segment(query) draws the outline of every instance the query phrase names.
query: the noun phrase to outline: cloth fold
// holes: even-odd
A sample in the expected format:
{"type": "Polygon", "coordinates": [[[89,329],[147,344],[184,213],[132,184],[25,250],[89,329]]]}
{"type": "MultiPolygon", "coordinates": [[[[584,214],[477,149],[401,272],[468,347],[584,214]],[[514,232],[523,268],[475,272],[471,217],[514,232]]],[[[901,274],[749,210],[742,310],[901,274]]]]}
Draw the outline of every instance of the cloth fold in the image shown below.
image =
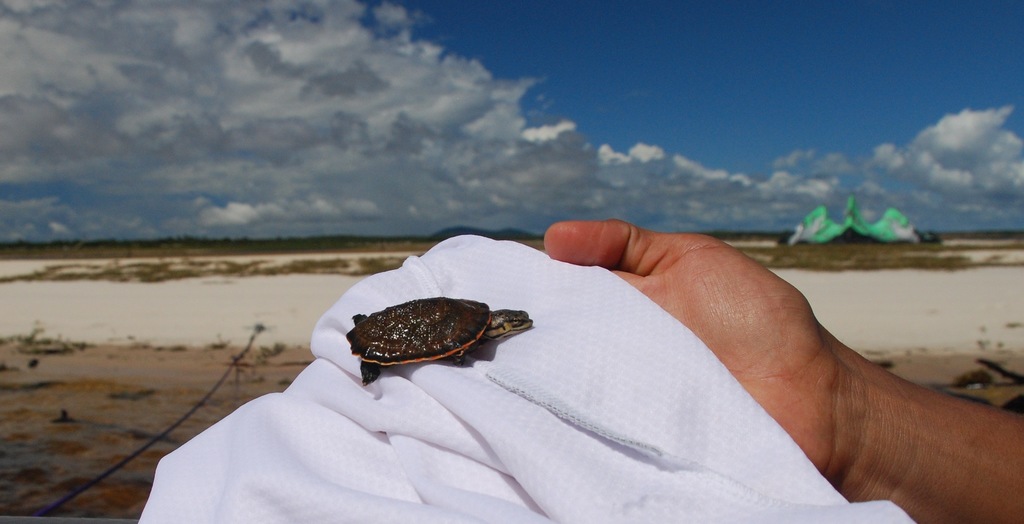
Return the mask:
{"type": "Polygon", "coordinates": [[[466,236],[445,241],[421,257],[409,258],[401,269],[367,278],[352,288],[318,321],[310,344],[316,359],[284,393],[257,398],[163,459],[142,522],[644,522],[659,521],[742,522],[907,522],[906,514],[888,501],[848,504],[817,471],[792,440],[751,397],[692,332],[628,284],[604,269],[563,264],[520,244],[466,236]],[[345,335],[355,314],[367,314],[407,300],[441,295],[482,301],[494,308],[526,309],[534,320],[533,329],[476,350],[461,367],[445,361],[386,367],[377,382],[362,387],[357,357],[352,356],[345,335]]]}

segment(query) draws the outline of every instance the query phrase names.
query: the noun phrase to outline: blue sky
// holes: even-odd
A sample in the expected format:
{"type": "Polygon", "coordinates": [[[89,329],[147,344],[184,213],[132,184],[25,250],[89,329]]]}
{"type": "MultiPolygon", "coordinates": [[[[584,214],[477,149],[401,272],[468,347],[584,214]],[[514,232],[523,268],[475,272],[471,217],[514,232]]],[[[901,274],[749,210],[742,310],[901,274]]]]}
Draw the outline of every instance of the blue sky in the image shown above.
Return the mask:
{"type": "Polygon", "coordinates": [[[423,234],[454,225],[541,230],[556,219],[620,217],[659,230],[786,229],[820,203],[839,215],[848,194],[856,194],[868,219],[897,206],[922,230],[1024,229],[1024,117],[1024,37],[1018,27],[1024,4],[1007,2],[753,2],[483,2],[424,0],[361,3],[351,0],[224,2],[213,0],[122,3],[0,0],[0,228],[0,240],[177,236],[250,236],[342,234],[423,234]]]}
{"type": "MultiPolygon", "coordinates": [[[[499,77],[534,77],[542,80],[526,97],[524,107],[550,119],[558,115],[573,120],[589,139],[624,151],[640,140],[689,155],[708,165],[743,171],[766,170],[775,157],[799,148],[867,155],[881,142],[906,142],[941,116],[967,108],[1020,107],[1024,95],[1024,34],[1018,23],[1024,16],[1024,4],[1007,2],[709,2],[651,1],[623,2],[453,2],[441,0],[408,0],[402,4],[428,18],[416,33],[441,43],[451,52],[478,59],[499,77]]],[[[1024,118],[1011,118],[1006,127],[1021,135],[1024,118]]]]}

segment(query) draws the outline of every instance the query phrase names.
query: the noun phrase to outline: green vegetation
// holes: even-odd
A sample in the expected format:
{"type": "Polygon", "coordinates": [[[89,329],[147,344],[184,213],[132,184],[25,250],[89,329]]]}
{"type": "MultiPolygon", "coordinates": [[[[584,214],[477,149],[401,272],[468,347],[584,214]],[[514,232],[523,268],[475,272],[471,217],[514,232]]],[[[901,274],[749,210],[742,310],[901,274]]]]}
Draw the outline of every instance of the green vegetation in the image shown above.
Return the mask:
{"type": "Polygon", "coordinates": [[[19,353],[30,355],[50,355],[67,354],[82,350],[88,347],[88,343],[70,341],[59,338],[52,338],[44,335],[44,329],[36,325],[28,335],[17,335],[0,338],[0,345],[14,344],[19,353]]]}
{"type": "Polygon", "coordinates": [[[360,259],[359,270],[356,275],[367,275],[374,274],[394,269],[401,266],[402,261],[393,257],[373,257],[360,259]]]}
{"type": "MultiPolygon", "coordinates": [[[[336,274],[358,276],[377,273],[399,267],[407,255],[425,252],[440,240],[429,237],[356,237],[337,236],[289,239],[206,239],[188,238],[141,241],[56,242],[37,244],[23,242],[0,244],[0,259],[47,259],[40,269],[29,273],[0,277],[0,282],[90,280],[124,282],[159,282],[186,278],[268,276],[291,274],[336,274]],[[296,257],[269,257],[288,253],[296,257]]],[[[823,271],[900,269],[953,270],[987,266],[1024,266],[1024,235],[1013,232],[998,234],[970,233],[943,236],[948,240],[963,240],[938,244],[867,244],[777,245],[778,234],[769,232],[717,232],[713,235],[730,242],[759,262],[773,269],[799,269],[823,271]]],[[[515,240],[537,249],[544,248],[540,236],[515,240]]]]}
{"type": "Polygon", "coordinates": [[[350,236],[325,236],[321,237],[259,239],[239,238],[212,239],[191,237],[145,240],[109,240],[34,242],[16,242],[0,243],[0,258],[124,258],[147,257],[176,257],[309,252],[340,251],[379,251],[414,250],[433,243],[430,239],[423,237],[372,237],[350,236]]]}
{"type": "Polygon", "coordinates": [[[958,270],[974,267],[995,266],[1024,266],[1024,258],[1019,253],[1024,250],[1024,242],[1010,242],[1005,244],[965,245],[925,244],[833,244],[813,245],[809,244],[760,246],[739,246],[747,255],[768,267],[776,269],[799,269],[823,271],[899,269],[958,270]]]}
{"type": "Polygon", "coordinates": [[[541,236],[515,230],[490,231],[463,228],[440,231],[432,236],[365,236],[343,235],[308,237],[251,239],[247,238],[225,238],[217,239],[193,237],[181,237],[160,239],[122,240],[53,241],[49,242],[0,242],[0,259],[53,258],[161,258],[207,256],[228,256],[254,254],[332,252],[405,251],[424,251],[438,242],[455,234],[466,233],[476,234],[500,240],[516,240],[539,245],[541,236]]]}
{"type": "Polygon", "coordinates": [[[189,258],[125,261],[120,259],[104,260],[84,260],[71,263],[56,263],[30,273],[0,277],[0,283],[19,281],[67,281],[84,280],[151,283],[199,277],[233,277],[272,276],[290,274],[324,274],[365,275],[389,270],[400,266],[406,256],[386,256],[351,258],[299,259],[280,262],[256,259],[243,262],[199,257],[189,258]]]}

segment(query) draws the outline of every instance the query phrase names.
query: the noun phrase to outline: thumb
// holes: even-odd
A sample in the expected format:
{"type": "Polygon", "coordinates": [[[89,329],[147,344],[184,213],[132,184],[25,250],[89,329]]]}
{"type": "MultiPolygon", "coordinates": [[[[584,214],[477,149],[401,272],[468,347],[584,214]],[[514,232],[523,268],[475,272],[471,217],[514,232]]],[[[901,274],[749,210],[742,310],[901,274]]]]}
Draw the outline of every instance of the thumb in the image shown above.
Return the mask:
{"type": "Polygon", "coordinates": [[[641,276],[649,276],[676,263],[689,252],[706,247],[716,247],[722,243],[701,235],[659,233],[641,228],[627,222],[615,219],[602,221],[569,221],[556,223],[549,227],[544,238],[545,249],[551,258],[579,265],[593,265],[641,276]]]}
{"type": "Polygon", "coordinates": [[[603,221],[567,221],[555,223],[548,228],[544,238],[545,250],[552,259],[579,265],[599,266],[611,269],[622,269],[623,257],[629,250],[632,239],[638,237],[641,232],[639,228],[621,220],[612,219],[603,221]]]}

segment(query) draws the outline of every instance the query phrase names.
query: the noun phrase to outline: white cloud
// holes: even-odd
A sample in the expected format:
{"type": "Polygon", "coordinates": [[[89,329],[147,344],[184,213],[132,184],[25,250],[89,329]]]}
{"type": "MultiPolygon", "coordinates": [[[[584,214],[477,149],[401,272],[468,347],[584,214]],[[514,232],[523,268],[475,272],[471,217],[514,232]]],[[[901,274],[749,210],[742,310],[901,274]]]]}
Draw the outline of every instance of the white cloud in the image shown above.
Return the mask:
{"type": "Polygon", "coordinates": [[[522,132],[522,138],[530,142],[547,142],[555,139],[561,134],[565,132],[571,132],[576,130],[576,123],[567,120],[563,120],[554,125],[548,125],[524,129],[522,132]]]}
{"type": "Polygon", "coordinates": [[[665,151],[660,147],[642,143],[638,143],[629,150],[629,157],[643,163],[653,161],[665,159],[665,151]]]}
{"type": "Polygon", "coordinates": [[[316,196],[301,200],[284,200],[254,204],[239,202],[230,202],[223,206],[214,206],[201,198],[197,203],[201,208],[199,215],[199,221],[202,226],[212,229],[255,224],[269,224],[275,221],[295,221],[345,219],[377,219],[382,213],[376,203],[363,199],[347,199],[336,202],[316,196]]]}
{"type": "Polygon", "coordinates": [[[372,9],[373,16],[379,24],[381,28],[387,31],[408,31],[417,21],[417,17],[410,14],[404,7],[385,1],[372,9]]]}
{"type": "Polygon", "coordinates": [[[72,232],[70,228],[64,224],[54,221],[50,221],[48,225],[50,233],[56,236],[66,236],[71,234],[72,232]]]}
{"type": "Polygon", "coordinates": [[[629,163],[631,159],[628,155],[614,151],[612,147],[607,144],[602,144],[598,150],[598,156],[599,160],[602,165],[612,165],[629,163]]]}
{"type": "Polygon", "coordinates": [[[633,162],[647,163],[647,162],[663,160],[666,157],[665,152],[661,147],[642,143],[637,143],[625,154],[614,151],[612,147],[607,144],[600,146],[598,150],[598,157],[600,162],[604,165],[610,165],[625,164],[633,162]]]}
{"type": "Polygon", "coordinates": [[[205,226],[230,226],[250,224],[269,212],[281,211],[275,206],[255,206],[245,203],[231,202],[223,207],[210,207],[202,211],[199,216],[200,223],[205,226]]]}
{"type": "Polygon", "coordinates": [[[827,200],[835,192],[836,183],[835,179],[809,179],[784,171],[775,171],[764,183],[760,184],[760,189],[766,197],[779,198],[791,198],[795,195],[802,195],[818,201],[827,200]]]}
{"type": "Polygon", "coordinates": [[[1011,133],[1001,129],[1007,118],[1012,112],[1012,107],[977,111],[966,109],[955,115],[946,115],[937,124],[922,131],[915,139],[912,145],[935,152],[947,162],[961,163],[982,157],[1019,157],[1021,152],[1021,140],[1011,133]]]}
{"type": "Polygon", "coordinates": [[[612,147],[607,144],[602,144],[597,151],[598,160],[602,166],[627,164],[631,161],[628,155],[614,151],[612,147]]]}
{"type": "Polygon", "coordinates": [[[1024,206],[1024,169],[1021,139],[1004,126],[1013,109],[966,110],[940,119],[907,144],[881,144],[867,160],[838,153],[799,149],[774,160],[767,173],[745,173],[703,164],[687,153],[640,141],[624,152],[588,143],[572,119],[528,127],[521,101],[536,80],[495,78],[485,65],[413,36],[422,17],[388,1],[369,8],[355,0],[271,1],[258,3],[169,1],[163,2],[23,2],[0,13],[0,160],[0,238],[123,237],[199,234],[264,236],[342,233],[425,233],[456,224],[541,230],[555,219],[617,216],[664,229],[724,227],[787,227],[820,202],[838,206],[851,191],[870,193],[883,206],[912,202],[920,216],[948,217],[948,202],[968,200],[956,209],[998,208],[984,218],[994,224],[1021,224],[1024,206]]]}
{"type": "MultiPolygon", "coordinates": [[[[517,146],[526,125],[518,103],[533,79],[495,79],[479,62],[444,53],[437,44],[411,39],[410,31],[418,19],[399,6],[385,2],[373,8],[374,25],[363,26],[365,6],[350,0],[308,2],[279,1],[257,4],[167,2],[156,5],[129,3],[53,3],[0,12],[0,42],[6,56],[0,66],[0,182],[81,184],[79,202],[101,202],[131,187],[135,206],[107,206],[102,212],[124,214],[104,223],[137,224],[135,231],[114,228],[110,235],[137,235],[172,226],[165,234],[202,232],[202,228],[261,224],[266,234],[297,232],[310,225],[309,213],[281,214],[295,202],[315,203],[320,217],[341,216],[362,222],[390,217],[379,232],[440,227],[462,218],[433,215],[434,222],[416,221],[405,212],[383,213],[376,203],[403,197],[392,209],[439,209],[437,194],[457,202],[485,202],[498,174],[465,174],[473,166],[489,164],[499,173],[539,150],[517,146]],[[191,213],[188,201],[198,194],[226,204],[191,213]],[[473,178],[477,183],[462,185],[468,193],[451,193],[450,180],[473,178]],[[128,220],[127,213],[140,213],[141,222],[128,220]],[[321,203],[332,201],[334,216],[321,203]]],[[[311,227],[353,229],[367,224],[338,222],[311,227]]],[[[557,125],[551,143],[574,124],[557,125]]]]}
{"type": "Polygon", "coordinates": [[[925,189],[948,195],[952,200],[978,196],[982,193],[1013,191],[1017,196],[1024,187],[1024,143],[1016,134],[1004,128],[1005,121],[1012,114],[1012,107],[976,111],[967,108],[957,114],[945,115],[938,123],[923,130],[906,147],[898,147],[892,144],[883,144],[875,147],[873,164],[892,176],[915,183],[925,189]]]}
{"type": "Polygon", "coordinates": [[[727,171],[722,169],[709,169],[699,163],[694,161],[679,154],[675,154],[672,159],[675,166],[680,172],[698,178],[710,180],[732,180],[748,186],[750,182],[746,175],[736,174],[731,174],[727,171]]]}
{"type": "Polygon", "coordinates": [[[55,231],[51,225],[74,222],[75,214],[68,206],[61,204],[57,197],[33,198],[18,200],[10,200],[0,197],[0,241],[15,241],[50,236],[56,233],[61,235],[64,231],[55,231]]]}
{"type": "Polygon", "coordinates": [[[773,161],[772,166],[775,169],[787,169],[796,167],[806,160],[814,158],[816,154],[815,150],[811,149],[804,150],[802,149],[798,149],[793,151],[786,156],[777,158],[773,161]]]}

